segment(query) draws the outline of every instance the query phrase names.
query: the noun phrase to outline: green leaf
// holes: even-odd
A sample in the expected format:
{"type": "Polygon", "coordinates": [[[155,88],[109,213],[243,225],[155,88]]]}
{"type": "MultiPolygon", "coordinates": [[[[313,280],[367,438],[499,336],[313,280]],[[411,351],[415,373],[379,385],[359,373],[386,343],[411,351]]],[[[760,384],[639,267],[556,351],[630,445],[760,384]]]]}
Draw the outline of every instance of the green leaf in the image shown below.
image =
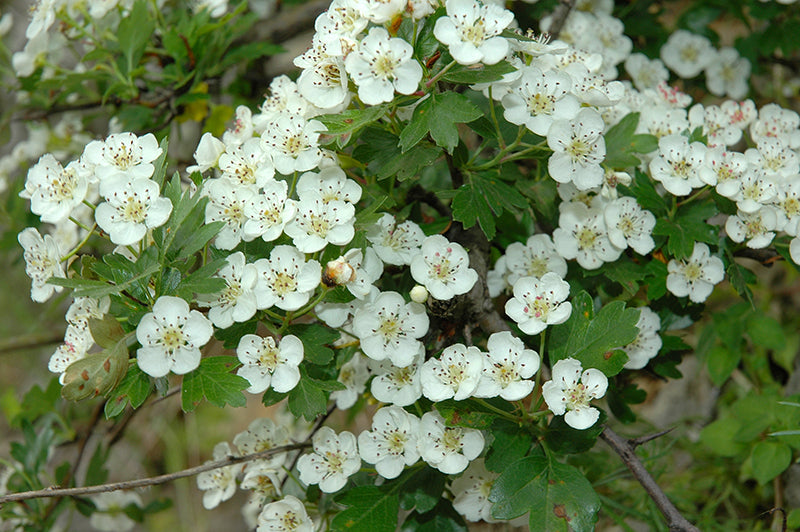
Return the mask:
{"type": "Polygon", "coordinates": [[[301,377],[296,387],[289,392],[288,397],[288,407],[292,414],[297,418],[302,416],[309,421],[313,421],[318,416],[326,412],[328,395],[316,385],[308,375],[305,367],[301,365],[300,368],[301,377]]]}
{"type": "Polygon", "coordinates": [[[749,315],[746,321],[746,331],[755,345],[767,349],[778,350],[783,349],[786,344],[786,337],[781,325],[776,319],[757,312],[754,312],[749,315]]]}
{"type": "Polygon", "coordinates": [[[145,0],[138,0],[134,4],[129,14],[121,19],[116,34],[125,61],[123,74],[129,76],[139,62],[155,28],[156,18],[150,14],[145,0]]]}
{"type": "Polygon", "coordinates": [[[129,404],[135,409],[142,405],[150,395],[153,389],[153,380],[139,368],[135,361],[131,361],[124,377],[114,391],[113,397],[106,402],[104,414],[107,419],[116,416],[123,411],[126,405],[129,404]]]}
{"type": "Polygon", "coordinates": [[[741,427],[741,423],[734,418],[723,418],[713,422],[702,429],[700,436],[700,441],[715,454],[727,457],[733,457],[744,451],[745,445],[739,442],[733,441],[732,435],[737,433],[741,427]]]}
{"type": "Polygon", "coordinates": [[[640,159],[633,153],[649,153],[657,148],[657,140],[654,135],[634,134],[640,118],[639,113],[630,113],[623,118],[605,134],[606,151],[607,155],[604,164],[611,168],[623,169],[640,164],[640,159]]]}
{"type": "Polygon", "coordinates": [[[559,454],[576,454],[586,452],[592,448],[603,429],[608,416],[601,410],[599,419],[590,427],[584,430],[575,429],[568,425],[564,420],[564,416],[557,416],[553,417],[549,424],[545,439],[550,449],[559,454]]]}
{"type": "Polygon", "coordinates": [[[57,376],[52,378],[44,390],[37,384],[33,385],[24,396],[19,411],[12,419],[10,425],[15,428],[21,428],[23,421],[32,422],[50,412],[55,411],[56,404],[61,398],[61,385],[57,376]]]}
{"type": "Polygon", "coordinates": [[[740,349],[732,350],[725,346],[718,345],[711,349],[706,357],[706,361],[710,377],[715,386],[720,386],[727,380],[738,365],[742,356],[740,349]]]}
{"type": "Polygon", "coordinates": [[[663,235],[668,238],[667,247],[668,252],[677,259],[683,259],[690,256],[697,241],[714,245],[718,244],[718,227],[707,224],[706,220],[717,214],[717,209],[713,202],[705,202],[689,204],[679,208],[674,221],[664,218],[659,218],[653,230],[653,235],[663,235]]]}
{"type": "Polygon", "coordinates": [[[478,403],[469,400],[461,401],[448,400],[436,403],[436,409],[442,416],[445,420],[447,426],[458,426],[482,430],[486,430],[491,426],[497,415],[489,412],[478,403]]]}
{"type": "Polygon", "coordinates": [[[89,326],[90,332],[95,343],[104,349],[114,346],[125,334],[119,322],[109,314],[105,314],[102,319],[92,318],[89,319],[89,326]]]}
{"type": "Polygon", "coordinates": [[[442,78],[443,80],[454,83],[470,85],[480,83],[487,83],[499,80],[506,74],[517,70],[511,64],[504,60],[492,65],[485,65],[480,63],[476,65],[457,65],[450,69],[442,78]]]}
{"type": "Polygon", "coordinates": [[[384,116],[390,104],[382,104],[362,109],[352,109],[336,114],[323,115],[314,117],[327,127],[326,135],[340,135],[355,132],[370,124],[375,122],[384,116]]]}
{"type": "Polygon", "coordinates": [[[316,323],[317,324],[303,324],[293,325],[289,327],[287,332],[298,337],[303,344],[304,350],[304,359],[314,364],[323,365],[330,363],[334,356],[334,352],[329,346],[339,339],[340,334],[336,331],[324,325],[316,323]]]}
{"type": "Polygon", "coordinates": [[[359,486],[345,491],[344,496],[339,499],[339,503],[349,507],[335,515],[331,523],[331,531],[336,532],[342,531],[361,532],[395,532],[397,525],[399,506],[399,497],[395,490],[384,490],[375,486],[359,486]]]}
{"type": "Polygon", "coordinates": [[[184,412],[192,412],[204,398],[214,405],[221,408],[228,404],[235,407],[240,407],[246,405],[246,399],[242,391],[251,385],[246,379],[232,373],[240,364],[236,357],[226,356],[215,356],[202,359],[198,368],[188,374],[184,375],[181,390],[182,408],[184,412]]]}
{"type": "Polygon", "coordinates": [[[414,510],[418,513],[425,513],[433,509],[441,499],[445,487],[447,476],[441,473],[437,470],[426,466],[414,474],[404,487],[400,500],[401,506],[404,510],[414,510]]]}
{"type": "Polygon", "coordinates": [[[490,430],[493,440],[488,450],[485,462],[486,467],[491,471],[502,472],[509,466],[526,455],[531,446],[532,440],[531,435],[520,426],[504,419],[496,418],[490,430]]]}
{"type": "Polygon", "coordinates": [[[639,316],[639,310],[631,308],[626,310],[624,302],[614,301],[607,304],[595,315],[592,300],[587,292],[583,291],[572,299],[573,310],[566,323],[553,327],[551,346],[551,362],[555,363],[559,360],[570,357],[579,360],[585,369],[592,368],[599,369],[608,376],[613,376],[620,372],[628,357],[620,348],[635,340],[638,335],[637,323],[639,316]]]}
{"type": "Polygon", "coordinates": [[[153,162],[154,168],[154,173],[150,179],[157,183],[161,187],[162,187],[166,171],[166,159],[168,151],[168,138],[164,137],[161,141],[159,146],[161,150],[161,153],[157,159],[153,162]]]}
{"type": "Polygon", "coordinates": [[[625,194],[635,197],[638,203],[644,208],[652,212],[658,218],[666,217],[668,212],[667,199],[659,195],[651,178],[648,174],[644,173],[637,169],[629,187],[622,185],[618,185],[619,190],[625,194]]]}
{"type": "Polygon", "coordinates": [[[472,227],[477,222],[489,240],[495,236],[495,219],[502,214],[504,210],[514,213],[527,206],[527,202],[512,188],[495,177],[476,175],[470,175],[469,182],[459,187],[452,201],[453,218],[462,223],[465,229],[472,227]]]}
{"type": "Polygon", "coordinates": [[[546,532],[563,531],[588,532],[594,529],[600,505],[600,500],[587,479],[575,468],[569,465],[563,464],[543,456],[530,456],[516,462],[509,466],[494,482],[489,498],[493,503],[492,516],[498,519],[513,519],[530,511],[529,527],[532,532],[546,532]]]}
{"type": "Polygon", "coordinates": [[[429,133],[437,145],[441,146],[451,153],[458,143],[457,123],[467,123],[482,116],[481,111],[464,96],[453,92],[447,92],[442,94],[432,94],[417,106],[410,121],[400,134],[400,147],[404,153],[417,144],[429,133]]]}
{"type": "MultiPolygon", "coordinates": [[[[52,278],[48,280],[49,283],[74,289],[73,297],[89,297],[98,299],[108,295],[116,294],[134,287],[141,289],[160,268],[158,262],[152,261],[150,256],[143,254],[136,263],[125,260],[129,266],[127,268],[113,269],[113,276],[118,279],[115,284],[107,282],[74,278],[70,279],[62,278],[52,278]]],[[[104,265],[98,262],[95,266],[97,273],[102,276],[107,276],[109,272],[108,264],[104,265]]],[[[117,255],[107,255],[103,261],[118,261],[121,257],[117,255]]],[[[116,264],[125,264],[120,261],[116,264]]],[[[111,280],[110,276],[106,277],[111,280]]]]}
{"type": "Polygon", "coordinates": [[[763,485],[782,473],[791,465],[792,457],[792,452],[790,447],[784,443],[772,441],[759,441],[753,448],[751,456],[753,475],[759,484],[763,485]]]}
{"type": "Polygon", "coordinates": [[[99,395],[104,395],[117,386],[124,376],[128,368],[128,360],[129,356],[125,336],[112,347],[100,353],[89,355],[74,362],[65,370],[63,380],[64,384],[61,393],[65,399],[75,401],[99,395]]]}

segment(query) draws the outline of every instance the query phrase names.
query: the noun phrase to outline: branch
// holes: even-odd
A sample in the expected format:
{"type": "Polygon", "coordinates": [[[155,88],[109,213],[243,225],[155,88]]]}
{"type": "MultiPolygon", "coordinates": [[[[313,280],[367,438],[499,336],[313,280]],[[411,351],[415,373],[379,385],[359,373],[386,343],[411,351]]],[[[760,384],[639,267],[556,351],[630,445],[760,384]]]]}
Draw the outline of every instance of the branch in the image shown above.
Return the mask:
{"type": "Polygon", "coordinates": [[[548,29],[549,34],[553,40],[557,39],[574,5],[575,0],[559,0],[559,4],[553,13],[551,22],[548,29]]]}
{"type": "Polygon", "coordinates": [[[0,497],[0,504],[15,501],[21,501],[29,499],[87,495],[164,484],[182,478],[193,476],[208,471],[228,466],[265,458],[281,453],[310,447],[311,443],[306,442],[273,448],[243,456],[230,456],[226,458],[176,472],[152,477],[113,483],[91,486],[61,489],[54,488],[10,494],[0,497]]]}
{"type": "Polygon", "coordinates": [[[664,516],[671,531],[692,532],[699,532],[701,531],[687,520],[672,503],[644,466],[639,458],[635,453],[634,448],[630,441],[624,439],[606,426],[600,436],[620,457],[636,479],[645,490],[664,516]]]}

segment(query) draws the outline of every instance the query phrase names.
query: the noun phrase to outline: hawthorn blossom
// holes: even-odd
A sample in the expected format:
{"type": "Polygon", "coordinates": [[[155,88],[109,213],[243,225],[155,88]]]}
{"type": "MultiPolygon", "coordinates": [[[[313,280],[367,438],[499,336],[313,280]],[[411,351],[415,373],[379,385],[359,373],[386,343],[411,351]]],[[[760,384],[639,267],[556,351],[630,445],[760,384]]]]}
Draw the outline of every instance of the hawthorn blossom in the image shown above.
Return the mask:
{"type": "Polygon", "coordinates": [[[740,153],[727,151],[722,146],[706,150],[706,155],[703,163],[699,169],[699,177],[706,184],[715,186],[717,193],[728,198],[733,198],[739,193],[742,179],[749,167],[748,163],[744,155],[740,153]]]}
{"type": "Polygon", "coordinates": [[[40,303],[46,302],[55,292],[61,292],[63,287],[46,282],[53,277],[65,277],[61,261],[61,251],[58,244],[53,237],[49,235],[41,236],[37,229],[30,227],[20,232],[17,239],[24,251],[23,255],[26,265],[25,272],[32,281],[31,288],[31,300],[40,303]]]}
{"type": "Polygon", "coordinates": [[[687,79],[695,77],[716,59],[716,52],[707,38],[684,30],[675,30],[660,50],[660,56],[665,65],[676,73],[679,77],[687,79]]]}
{"type": "Polygon", "coordinates": [[[736,215],[730,216],[726,219],[725,230],[729,237],[735,242],[740,243],[746,241],[747,248],[756,249],[761,249],[767,247],[774,240],[777,221],[776,209],[769,205],[765,205],[753,212],[744,212],[740,209],[736,215]]]}
{"type": "Polygon", "coordinates": [[[453,481],[451,490],[454,495],[453,508],[468,521],[473,522],[483,520],[490,523],[499,521],[491,516],[492,503],[489,499],[492,487],[499,474],[487,470],[483,458],[478,458],[471,462],[462,475],[453,481]]]}
{"type": "Polygon", "coordinates": [[[637,337],[630,343],[622,348],[628,356],[628,360],[623,367],[626,369],[641,369],[645,367],[649,361],[657,355],[662,346],[662,340],[659,334],[661,323],[660,317],[648,307],[639,307],[640,314],[636,326],[639,331],[637,337]]]}
{"type": "Polygon", "coordinates": [[[373,287],[373,283],[378,280],[383,272],[383,265],[375,252],[372,248],[367,248],[363,251],[355,247],[333,261],[329,261],[323,274],[322,282],[328,286],[344,285],[357,299],[364,299],[369,295],[373,287]]]}
{"type": "Polygon", "coordinates": [[[247,391],[251,393],[260,393],[271,387],[277,392],[282,393],[292,390],[300,380],[300,375],[298,367],[304,356],[304,347],[302,343],[295,335],[285,335],[278,344],[273,337],[263,337],[253,334],[245,334],[240,340],[236,350],[237,356],[242,365],[237,371],[237,375],[246,379],[251,384],[247,391]]]}
{"type": "Polygon", "coordinates": [[[441,235],[433,235],[428,237],[423,241],[419,255],[413,258],[410,265],[411,274],[415,281],[423,285],[434,298],[441,300],[447,300],[470,291],[477,281],[478,277],[477,272],[469,266],[469,257],[466,251],[460,244],[451,242],[441,235]]]}
{"type": "MultiPolygon", "coordinates": [[[[273,420],[266,418],[259,418],[250,422],[247,429],[234,437],[233,443],[240,455],[244,456],[276,448],[289,444],[289,433],[286,427],[276,424],[273,420]]],[[[286,452],[281,452],[268,457],[248,462],[244,465],[246,471],[252,468],[269,468],[278,471],[286,461],[286,452]]]]}
{"type": "Polygon", "coordinates": [[[90,349],[94,344],[94,340],[89,329],[88,324],[84,325],[79,325],[69,324],[65,333],[63,344],[57,347],[55,351],[49,359],[48,368],[50,372],[60,374],[59,382],[64,385],[65,372],[71,364],[85,357],[90,349]]]}
{"type": "Polygon", "coordinates": [[[137,523],[125,513],[125,508],[132,505],[142,508],[144,505],[140,496],[134,492],[122,490],[102,493],[99,493],[90,497],[95,508],[90,517],[90,525],[97,530],[112,532],[127,532],[133,529],[137,523]]]}
{"type": "Polygon", "coordinates": [[[601,185],[603,181],[604,171],[600,164],[605,157],[606,149],[603,134],[605,125],[599,113],[591,108],[583,108],[572,120],[555,120],[546,134],[548,145],[554,152],[548,160],[548,170],[552,178],[560,183],[573,182],[579,189],[584,190],[601,185]]]}
{"type": "Polygon", "coordinates": [[[462,344],[454,344],[445,348],[438,358],[431,358],[423,364],[420,376],[423,394],[427,398],[434,402],[438,402],[449,399],[463,400],[473,395],[478,386],[483,369],[483,353],[476,347],[472,346],[468,347],[462,344]]]}
{"type": "Polygon", "coordinates": [[[419,460],[419,452],[417,446],[417,435],[419,431],[420,419],[397,406],[387,406],[377,411],[373,417],[371,431],[364,431],[359,434],[358,439],[359,454],[364,461],[370,464],[375,464],[375,468],[379,475],[387,479],[392,479],[398,477],[406,466],[411,466],[419,460]]]}
{"type": "Polygon", "coordinates": [[[651,235],[656,223],[655,216],[650,212],[641,208],[633,197],[623,197],[610,202],[604,209],[604,217],[608,231],[608,237],[612,245],[620,249],[631,247],[638,254],[645,255],[654,249],[655,245],[651,235]]]}
{"type": "Polygon", "coordinates": [[[92,141],[85,147],[82,158],[87,164],[94,165],[95,176],[101,181],[110,177],[117,176],[129,179],[147,178],[151,177],[154,171],[153,161],[161,155],[162,149],[158,146],[158,142],[152,132],[138,138],[134,133],[125,132],[110,135],[103,141],[92,141]]]}
{"type": "Polygon", "coordinates": [[[83,166],[77,161],[73,161],[65,167],[51,154],[47,153],[41,157],[35,165],[28,170],[24,190],[20,193],[20,197],[31,200],[30,210],[35,214],[40,215],[42,222],[58,224],[67,220],[87,196],[89,185],[88,177],[83,166]]]}
{"type": "MultiPolygon", "coordinates": [[[[271,82],[269,88],[269,95],[260,106],[258,114],[253,116],[254,130],[263,136],[268,127],[278,119],[285,116],[304,117],[309,108],[309,103],[299,92],[296,84],[288,76],[282,75],[274,78],[271,82]]],[[[279,135],[275,138],[283,137],[279,135]]]]}
{"type": "Polygon", "coordinates": [[[186,169],[188,173],[198,172],[202,173],[214,167],[218,167],[218,162],[222,154],[226,152],[226,147],[224,143],[213,136],[209,131],[203,134],[193,155],[194,159],[197,164],[190,166],[186,169]]]}
{"type": "Polygon", "coordinates": [[[275,169],[262,147],[260,140],[255,138],[251,138],[242,144],[232,145],[228,144],[226,151],[219,156],[218,165],[222,173],[222,177],[230,180],[234,185],[263,187],[274,178],[275,169]]]}
{"type": "Polygon", "coordinates": [[[515,321],[525,334],[534,335],[540,333],[549,325],[564,323],[569,318],[572,308],[570,303],[565,301],[569,294],[569,284],[562,279],[557,273],[548,272],[540,279],[533,277],[522,277],[514,285],[513,289],[514,297],[508,300],[505,306],[506,314],[515,321]]]}
{"type": "Polygon", "coordinates": [[[286,225],[295,215],[297,208],[297,201],[288,198],[288,184],[284,181],[269,181],[262,188],[262,192],[249,196],[244,203],[243,214],[246,219],[242,227],[242,240],[248,242],[260,237],[266,242],[274,241],[282,234],[286,225]]]}
{"type": "Polygon", "coordinates": [[[321,42],[325,44],[327,52],[335,56],[345,56],[350,51],[357,47],[358,37],[370,22],[363,14],[363,6],[351,0],[333,0],[327,11],[319,15],[315,21],[315,35],[319,36],[321,42]]]}
{"type": "Polygon", "coordinates": [[[800,174],[788,177],[779,187],[778,196],[774,201],[776,210],[777,218],[776,229],[796,237],[800,231],[800,174]]]}
{"type": "Polygon", "coordinates": [[[372,364],[375,377],[372,381],[370,390],[373,396],[379,401],[401,407],[409,406],[419,399],[422,395],[420,374],[425,355],[425,348],[421,343],[409,366],[401,367],[396,366],[387,360],[377,362],[372,364]]]}
{"type": "Polygon", "coordinates": [[[781,140],[792,149],[800,148],[800,115],[794,111],[783,108],[777,104],[772,103],[764,106],[758,111],[758,117],[751,122],[749,131],[753,141],[757,144],[762,140],[766,138],[777,138],[781,140]]]}
{"type": "MultiPolygon", "coordinates": [[[[212,509],[218,506],[220,502],[228,500],[235,494],[236,488],[236,477],[242,465],[236,464],[199,473],[197,477],[197,482],[198,488],[204,491],[203,498],[203,506],[207,509],[212,509]]],[[[221,460],[235,455],[227,442],[220,442],[214,446],[213,457],[214,461],[221,460]]]]}
{"type": "Polygon", "coordinates": [[[554,230],[553,237],[554,244],[561,256],[567,259],[577,259],[578,264],[587,269],[596,269],[606,262],[613,262],[619,258],[621,250],[612,244],[609,238],[602,210],[595,208],[590,208],[582,203],[570,202],[562,205],[559,221],[559,227],[554,230]]]}
{"type": "Polygon", "coordinates": [[[315,528],[313,522],[309,516],[302,501],[291,495],[286,495],[283,499],[267,504],[260,512],[257,519],[257,532],[313,532],[315,528]]]}
{"type": "Polygon", "coordinates": [[[345,62],[346,69],[358,87],[359,98],[366,104],[375,105],[393,100],[395,91],[401,94],[410,94],[416,91],[422,76],[422,68],[413,56],[413,47],[403,39],[390,37],[388,32],[383,27],[373,27],[356,50],[347,55],[345,62]]]}
{"type": "Polygon", "coordinates": [[[358,6],[364,16],[373,23],[382,24],[388,22],[397,16],[402,14],[406,7],[406,0],[354,0],[354,4],[358,6]]]}
{"type": "Polygon", "coordinates": [[[341,410],[346,410],[352,407],[366,388],[366,383],[370,376],[367,363],[367,359],[358,352],[355,352],[350,360],[342,365],[336,380],[345,386],[345,390],[336,390],[331,393],[330,399],[336,402],[336,407],[341,410]]]}
{"type": "Polygon", "coordinates": [[[344,431],[337,435],[330,427],[323,426],[312,436],[313,453],[302,454],[296,463],[300,476],[300,481],[307,485],[318,484],[321,491],[325,493],[335,493],[344,487],[348,477],[356,473],[361,465],[361,460],[358,454],[356,443],[356,438],[352,433],[344,431]]]}
{"type": "MultiPolygon", "coordinates": [[[[738,191],[731,199],[735,201],[739,210],[745,213],[751,214],[756,212],[761,209],[764,205],[772,202],[778,196],[778,188],[775,183],[774,179],[765,174],[763,170],[759,170],[750,168],[740,179],[738,191]]],[[[774,176],[776,177],[782,181],[779,176],[774,176]]]]}
{"type": "Polygon", "coordinates": [[[319,284],[321,279],[321,265],[315,260],[305,261],[305,255],[294,247],[285,245],[280,245],[273,248],[268,259],[264,258],[259,259],[254,263],[259,273],[259,279],[256,288],[257,305],[260,310],[276,306],[280,309],[290,311],[297,310],[308,302],[311,295],[319,284]]]}
{"type": "Polygon", "coordinates": [[[670,135],[662,137],[659,141],[659,155],[651,161],[649,167],[653,179],[662,183],[665,189],[672,194],[678,196],[688,195],[693,189],[703,186],[703,182],[700,178],[699,171],[704,162],[707,149],[702,143],[698,142],[689,143],[688,139],[681,135],[670,135]]]}
{"type": "Polygon", "coordinates": [[[365,355],[375,360],[382,360],[388,358],[397,366],[404,367],[411,363],[421,344],[419,340],[428,332],[429,320],[423,305],[413,302],[406,303],[402,296],[395,292],[383,292],[372,302],[368,302],[356,311],[353,320],[353,332],[360,340],[361,348],[365,355]]]}
{"type": "Polygon", "coordinates": [[[470,65],[482,62],[488,65],[496,64],[508,54],[509,42],[499,34],[515,20],[513,13],[493,3],[485,5],[475,0],[446,0],[445,4],[447,15],[437,19],[434,28],[434,35],[443,44],[447,46],[453,58],[462,65],[470,65]]]}
{"type": "Polygon", "coordinates": [[[499,396],[508,401],[520,400],[530,394],[534,386],[534,382],[529,379],[539,370],[540,360],[538,353],[531,349],[527,349],[519,338],[514,337],[509,331],[502,331],[491,335],[488,340],[487,347],[488,352],[484,354],[483,371],[478,386],[473,394],[475,397],[486,398],[499,396]]]}
{"type": "Polygon", "coordinates": [[[203,192],[209,199],[205,209],[205,223],[220,221],[225,223],[215,238],[214,244],[218,249],[229,250],[237,246],[242,241],[244,226],[247,220],[245,213],[245,206],[255,195],[253,188],[237,186],[227,179],[212,179],[205,182],[203,192]]]}
{"type": "Polygon", "coordinates": [[[235,116],[232,128],[227,129],[223,134],[222,141],[228,148],[235,148],[253,139],[254,127],[252,116],[252,112],[249,107],[240,104],[235,111],[235,116]]]}
{"type": "Polygon", "coordinates": [[[506,282],[512,287],[519,278],[528,276],[540,278],[548,272],[554,272],[563,278],[567,273],[567,263],[558,253],[549,235],[545,234],[531,235],[524,244],[517,242],[510,244],[506,249],[504,265],[507,270],[506,282]]]}
{"type": "Polygon", "coordinates": [[[348,178],[343,170],[338,166],[331,166],[322,169],[318,172],[307,172],[301,175],[297,182],[296,189],[298,196],[301,200],[314,193],[322,198],[325,204],[335,201],[355,204],[360,200],[362,193],[361,186],[353,180],[348,178]]]}
{"type": "Polygon", "coordinates": [[[100,182],[100,193],[107,200],[96,207],[95,216],[98,226],[108,233],[113,243],[122,246],[132,245],[142,240],[148,231],[167,222],[173,207],[171,202],[168,198],[160,196],[160,186],[150,179],[130,179],[121,175],[113,175],[100,182]]]}
{"type": "Polygon", "coordinates": [[[504,109],[504,117],[513,124],[524,125],[531,131],[542,136],[547,136],[550,126],[555,120],[562,119],[570,120],[576,116],[580,108],[580,103],[569,91],[572,83],[568,75],[559,71],[548,71],[544,72],[533,66],[520,68],[521,77],[502,99],[504,109]]]}
{"type": "Polygon", "coordinates": [[[282,174],[289,175],[296,171],[306,171],[317,167],[322,159],[322,152],[319,147],[319,139],[320,133],[326,130],[325,126],[317,120],[307,121],[301,117],[292,115],[279,115],[273,122],[269,122],[261,138],[262,145],[267,153],[272,159],[275,169],[282,174]]]}
{"type": "Polygon", "coordinates": [[[787,176],[797,174],[800,169],[800,161],[794,151],[790,149],[786,143],[780,138],[766,138],[758,140],[756,148],[751,148],[745,151],[744,155],[751,167],[755,168],[762,171],[771,177],[780,176],[787,176]]]}
{"type": "Polygon", "coordinates": [[[691,256],[683,260],[671,259],[668,264],[668,275],[666,281],[666,287],[673,294],[679,297],[689,296],[690,300],[695,303],[703,303],[711,293],[715,285],[724,279],[724,266],[722,260],[715,256],[711,256],[708,245],[696,241],[691,256]]]}
{"type": "Polygon", "coordinates": [[[666,82],[669,78],[669,73],[660,59],[650,59],[646,55],[639,53],[633,53],[625,60],[624,65],[634,84],[638,90],[653,89],[658,86],[660,82],[666,82]]]}
{"type": "Polygon", "coordinates": [[[213,325],[200,311],[190,310],[189,305],[185,300],[172,296],[161,296],[156,301],[151,312],[146,314],[141,320],[136,330],[136,337],[141,346],[137,352],[137,363],[141,370],[152,377],[163,377],[171,371],[177,374],[184,374],[194,370],[199,366],[201,355],[200,350],[210,339],[213,333],[213,325]]]}
{"type": "Polygon", "coordinates": [[[705,67],[706,85],[711,93],[717,96],[727,96],[737,100],[745,97],[749,91],[748,81],[750,76],[751,66],[748,60],[741,57],[736,49],[731,47],[723,47],[717,53],[716,58],[705,67]]]}
{"type": "Polygon", "coordinates": [[[297,81],[297,88],[301,95],[318,108],[332,111],[348,104],[350,100],[350,95],[344,59],[341,55],[329,53],[329,45],[323,40],[322,35],[318,33],[313,36],[312,46],[308,51],[294,59],[294,65],[302,69],[297,81]]]}
{"type": "Polygon", "coordinates": [[[342,246],[350,242],[354,235],[355,209],[353,205],[349,203],[338,201],[325,202],[322,196],[313,192],[307,192],[297,204],[295,216],[284,226],[284,232],[291,237],[296,248],[305,253],[312,253],[320,250],[329,244],[342,246]]]}
{"type": "Polygon", "coordinates": [[[556,415],[564,415],[564,419],[567,424],[575,429],[582,430],[589,428],[596,422],[599,416],[599,411],[595,408],[590,406],[590,401],[604,396],[608,386],[608,379],[599,369],[589,368],[584,371],[580,362],[572,358],[566,358],[556,362],[552,368],[552,380],[545,382],[542,386],[542,395],[548,407],[556,415]]]}
{"type": "Polygon", "coordinates": [[[453,475],[464,471],[471,461],[478,457],[483,450],[485,441],[481,432],[477,430],[463,427],[447,427],[443,418],[437,411],[430,411],[423,415],[420,422],[418,441],[418,447],[422,460],[443,473],[453,475]]]}
{"type": "Polygon", "coordinates": [[[385,213],[376,223],[367,228],[366,239],[373,244],[373,248],[383,262],[394,265],[408,265],[419,252],[420,247],[425,239],[425,235],[417,224],[409,220],[397,225],[395,218],[391,214],[385,213]]]}

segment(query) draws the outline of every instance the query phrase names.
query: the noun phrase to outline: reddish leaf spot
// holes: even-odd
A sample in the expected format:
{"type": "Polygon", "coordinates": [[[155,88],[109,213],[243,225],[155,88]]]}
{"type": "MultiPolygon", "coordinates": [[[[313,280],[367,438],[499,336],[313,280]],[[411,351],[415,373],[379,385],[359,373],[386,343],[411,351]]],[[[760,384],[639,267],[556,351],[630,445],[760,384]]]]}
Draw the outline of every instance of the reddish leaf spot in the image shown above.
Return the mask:
{"type": "Polygon", "coordinates": [[[103,367],[106,372],[110,372],[110,358],[107,358],[104,362],[103,367]]]}
{"type": "Polygon", "coordinates": [[[613,355],[613,351],[606,351],[603,356],[605,360],[606,360],[610,359],[613,355]]]}
{"type": "Polygon", "coordinates": [[[348,118],[344,120],[344,123],[348,124],[352,124],[354,121],[354,119],[348,118]]]}
{"type": "Polygon", "coordinates": [[[81,374],[81,378],[86,381],[90,380],[89,379],[89,375],[87,370],[83,370],[83,371],[81,374]]]}
{"type": "Polygon", "coordinates": [[[556,516],[556,517],[569,520],[567,516],[566,510],[564,505],[558,504],[560,505],[554,505],[553,511],[556,516]]]}

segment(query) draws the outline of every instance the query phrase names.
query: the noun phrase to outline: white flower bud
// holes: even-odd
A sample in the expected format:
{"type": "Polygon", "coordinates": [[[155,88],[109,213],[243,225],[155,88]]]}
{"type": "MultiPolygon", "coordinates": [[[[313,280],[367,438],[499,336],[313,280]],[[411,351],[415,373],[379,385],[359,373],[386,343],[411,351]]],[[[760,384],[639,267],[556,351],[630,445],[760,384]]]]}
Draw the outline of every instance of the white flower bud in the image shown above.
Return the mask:
{"type": "Polygon", "coordinates": [[[411,300],[420,304],[425,303],[428,297],[428,291],[424,286],[420,285],[416,285],[411,289],[410,294],[411,300]]]}

